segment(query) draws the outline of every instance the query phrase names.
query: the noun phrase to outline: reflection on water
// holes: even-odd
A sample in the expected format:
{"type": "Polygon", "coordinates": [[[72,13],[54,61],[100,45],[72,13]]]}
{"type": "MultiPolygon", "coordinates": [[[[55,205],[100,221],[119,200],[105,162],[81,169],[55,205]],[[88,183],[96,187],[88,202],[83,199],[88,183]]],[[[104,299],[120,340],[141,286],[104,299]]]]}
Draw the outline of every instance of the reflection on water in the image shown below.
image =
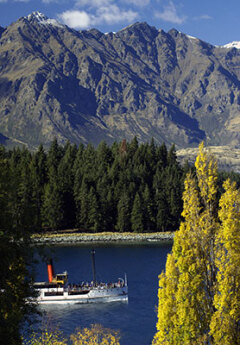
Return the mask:
{"type": "Polygon", "coordinates": [[[78,327],[86,327],[94,323],[100,323],[104,325],[109,318],[113,321],[120,312],[123,315],[127,313],[127,308],[128,302],[116,302],[112,303],[99,303],[93,304],[57,305],[44,305],[39,306],[40,311],[46,314],[46,317],[54,323],[59,325],[61,330],[62,329],[61,325],[64,325],[64,331],[67,335],[71,333],[78,327]]]}
{"type": "MultiPolygon", "coordinates": [[[[77,327],[88,327],[92,324],[99,323],[105,327],[120,330],[121,336],[121,345],[147,345],[151,344],[154,333],[157,319],[155,310],[157,303],[158,275],[164,269],[167,254],[171,249],[171,244],[162,244],[153,243],[146,245],[116,245],[100,246],[96,247],[96,257],[97,279],[100,281],[111,282],[122,276],[126,272],[128,277],[129,295],[128,303],[124,302],[101,303],[68,305],[43,305],[39,307],[44,314],[44,320],[51,324],[56,325],[67,335],[73,333],[77,327]]],[[[69,273],[69,282],[89,281],[92,279],[91,260],[90,254],[91,250],[91,246],[70,246],[54,247],[54,253],[55,271],[59,273],[65,270],[69,273]]],[[[38,269],[38,280],[47,280],[46,268],[45,264],[39,264],[38,269]]]]}

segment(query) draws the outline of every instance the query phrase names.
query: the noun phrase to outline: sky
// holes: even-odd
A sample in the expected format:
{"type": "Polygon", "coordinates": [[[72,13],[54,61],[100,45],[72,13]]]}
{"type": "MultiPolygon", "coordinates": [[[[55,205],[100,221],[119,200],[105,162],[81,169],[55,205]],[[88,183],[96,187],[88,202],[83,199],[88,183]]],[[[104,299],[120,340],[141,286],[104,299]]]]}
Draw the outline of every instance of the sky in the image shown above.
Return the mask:
{"type": "Polygon", "coordinates": [[[136,22],[146,22],[150,25],[167,32],[173,28],[184,33],[198,38],[214,45],[223,45],[233,41],[240,41],[240,0],[183,0],[179,1],[175,0],[0,0],[0,26],[5,27],[14,22],[21,17],[26,16],[34,11],[38,11],[50,18],[56,19],[60,22],[69,26],[77,30],[83,30],[92,28],[96,28],[104,33],[109,32],[116,32],[129,25],[136,22]]]}

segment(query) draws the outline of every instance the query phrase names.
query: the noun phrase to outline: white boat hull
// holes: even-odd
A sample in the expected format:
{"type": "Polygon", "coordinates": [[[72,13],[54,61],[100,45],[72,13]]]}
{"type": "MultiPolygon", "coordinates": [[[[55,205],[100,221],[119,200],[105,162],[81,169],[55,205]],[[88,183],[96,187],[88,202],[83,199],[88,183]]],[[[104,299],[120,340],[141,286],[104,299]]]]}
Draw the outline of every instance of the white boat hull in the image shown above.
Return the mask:
{"type": "Polygon", "coordinates": [[[75,292],[75,294],[71,294],[71,292],[66,289],[62,288],[47,289],[38,289],[39,295],[35,301],[39,304],[72,304],[93,303],[102,302],[127,301],[128,299],[128,286],[123,287],[105,288],[91,288],[87,293],[86,291],[82,293],[75,292]]]}

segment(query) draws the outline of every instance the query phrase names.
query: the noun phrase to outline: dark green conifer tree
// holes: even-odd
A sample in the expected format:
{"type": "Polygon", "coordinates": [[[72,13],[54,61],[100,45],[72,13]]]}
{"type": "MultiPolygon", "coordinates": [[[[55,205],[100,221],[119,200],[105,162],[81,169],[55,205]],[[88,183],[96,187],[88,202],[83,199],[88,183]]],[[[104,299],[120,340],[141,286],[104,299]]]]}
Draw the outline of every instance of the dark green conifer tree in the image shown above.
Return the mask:
{"type": "Polygon", "coordinates": [[[77,195],[75,197],[76,205],[76,209],[77,211],[76,216],[77,226],[81,228],[82,230],[87,231],[89,226],[88,221],[89,206],[88,197],[89,189],[87,181],[85,178],[83,178],[80,190],[79,190],[77,195]]]}
{"type": "MultiPolygon", "coordinates": [[[[63,201],[62,196],[60,193],[59,187],[57,183],[57,180],[53,180],[51,177],[51,180],[45,185],[44,192],[44,199],[42,207],[42,219],[43,219],[42,223],[43,227],[49,229],[56,230],[60,229],[62,224],[63,218],[63,201]]],[[[51,175],[52,168],[50,168],[49,174],[51,175]]]]}
{"type": "Polygon", "coordinates": [[[156,223],[156,227],[157,231],[168,231],[173,230],[169,228],[171,224],[170,222],[170,218],[169,207],[164,192],[163,192],[157,195],[157,204],[156,223]]]}
{"type": "Polygon", "coordinates": [[[76,223],[76,214],[73,189],[74,183],[74,174],[73,169],[74,161],[76,157],[77,149],[75,145],[71,145],[68,141],[64,148],[64,155],[59,163],[58,170],[58,182],[59,192],[62,198],[62,210],[63,214],[61,228],[73,228],[76,223]]]}
{"type": "Polygon", "coordinates": [[[167,183],[165,174],[165,170],[160,170],[158,168],[154,177],[154,181],[153,183],[155,194],[155,207],[156,227],[157,231],[163,231],[170,230],[166,227],[168,227],[170,216],[170,212],[166,191],[166,187],[167,189],[166,183],[167,183]]]}
{"type": "Polygon", "coordinates": [[[131,224],[130,217],[131,209],[130,200],[127,192],[125,191],[124,190],[118,202],[117,209],[118,213],[117,214],[117,220],[116,229],[120,232],[129,232],[131,229],[131,224]]]}
{"type": "Polygon", "coordinates": [[[48,181],[45,185],[44,189],[44,193],[42,209],[42,223],[43,227],[52,229],[57,230],[61,228],[63,219],[63,195],[62,195],[59,183],[58,168],[61,159],[63,155],[63,148],[59,146],[57,141],[58,140],[54,139],[50,147],[47,157],[47,173],[48,181]]]}
{"type": "Polygon", "coordinates": [[[129,160],[133,160],[133,158],[138,149],[138,141],[136,135],[132,140],[127,146],[127,152],[128,158],[129,160]]]}
{"type": "Polygon", "coordinates": [[[163,144],[158,147],[156,151],[157,168],[162,169],[163,169],[167,166],[168,162],[168,153],[167,148],[164,142],[163,144]]]}
{"type": "Polygon", "coordinates": [[[140,198],[139,193],[136,193],[133,204],[131,215],[131,223],[132,231],[137,233],[144,232],[144,228],[143,215],[142,201],[140,198]]]}
{"type": "Polygon", "coordinates": [[[101,223],[102,219],[101,218],[101,214],[98,199],[97,194],[93,187],[91,185],[88,195],[88,204],[89,208],[88,215],[88,226],[91,231],[96,232],[100,231],[101,229],[101,223]]]}
{"type": "Polygon", "coordinates": [[[33,196],[33,182],[31,178],[31,172],[30,168],[32,159],[30,152],[26,149],[24,149],[21,155],[21,159],[19,163],[20,179],[18,189],[19,214],[19,218],[20,222],[19,227],[29,229],[35,228],[35,224],[33,224],[34,219],[35,215],[35,206],[33,196]]]}
{"type": "Polygon", "coordinates": [[[76,221],[75,225],[78,227],[80,224],[79,220],[80,210],[80,195],[82,183],[83,175],[83,161],[84,145],[80,144],[77,151],[76,156],[73,167],[74,182],[73,185],[73,194],[75,206],[75,215],[76,221]]]}
{"type": "Polygon", "coordinates": [[[143,201],[142,204],[142,208],[144,223],[144,228],[146,232],[154,232],[156,228],[156,224],[154,214],[154,201],[149,188],[147,184],[146,183],[142,197],[143,201]]]}
{"type": "Polygon", "coordinates": [[[44,150],[42,145],[40,145],[36,153],[34,153],[30,166],[30,177],[32,181],[32,201],[35,212],[32,221],[33,230],[40,231],[42,224],[41,212],[44,192],[44,187],[46,183],[47,179],[46,154],[44,150]]]}
{"type": "Polygon", "coordinates": [[[20,171],[21,153],[26,153],[16,150],[7,154],[4,148],[0,146],[0,206],[1,210],[0,217],[0,251],[1,255],[0,266],[0,340],[1,344],[18,345],[22,345],[21,331],[23,326],[26,321],[32,321],[32,312],[36,309],[30,303],[26,303],[26,299],[33,295],[31,284],[32,271],[28,263],[32,261],[32,253],[30,245],[30,234],[29,223],[25,216],[26,204],[25,186],[19,187],[18,184],[22,183],[20,171]],[[19,209],[22,203],[24,210],[19,209]]]}

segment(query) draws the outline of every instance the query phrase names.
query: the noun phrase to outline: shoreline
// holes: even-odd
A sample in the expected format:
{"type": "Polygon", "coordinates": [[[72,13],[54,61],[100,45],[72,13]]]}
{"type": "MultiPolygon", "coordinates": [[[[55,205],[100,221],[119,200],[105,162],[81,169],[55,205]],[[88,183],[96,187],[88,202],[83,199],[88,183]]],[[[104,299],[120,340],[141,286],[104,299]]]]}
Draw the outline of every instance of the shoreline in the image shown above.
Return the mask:
{"type": "Polygon", "coordinates": [[[148,243],[155,242],[153,243],[169,242],[173,242],[174,232],[143,233],[121,233],[106,232],[102,233],[48,233],[41,235],[36,234],[32,236],[32,240],[33,244],[70,244],[81,244],[94,243],[98,244],[111,243],[129,244],[140,243],[148,243]]]}

